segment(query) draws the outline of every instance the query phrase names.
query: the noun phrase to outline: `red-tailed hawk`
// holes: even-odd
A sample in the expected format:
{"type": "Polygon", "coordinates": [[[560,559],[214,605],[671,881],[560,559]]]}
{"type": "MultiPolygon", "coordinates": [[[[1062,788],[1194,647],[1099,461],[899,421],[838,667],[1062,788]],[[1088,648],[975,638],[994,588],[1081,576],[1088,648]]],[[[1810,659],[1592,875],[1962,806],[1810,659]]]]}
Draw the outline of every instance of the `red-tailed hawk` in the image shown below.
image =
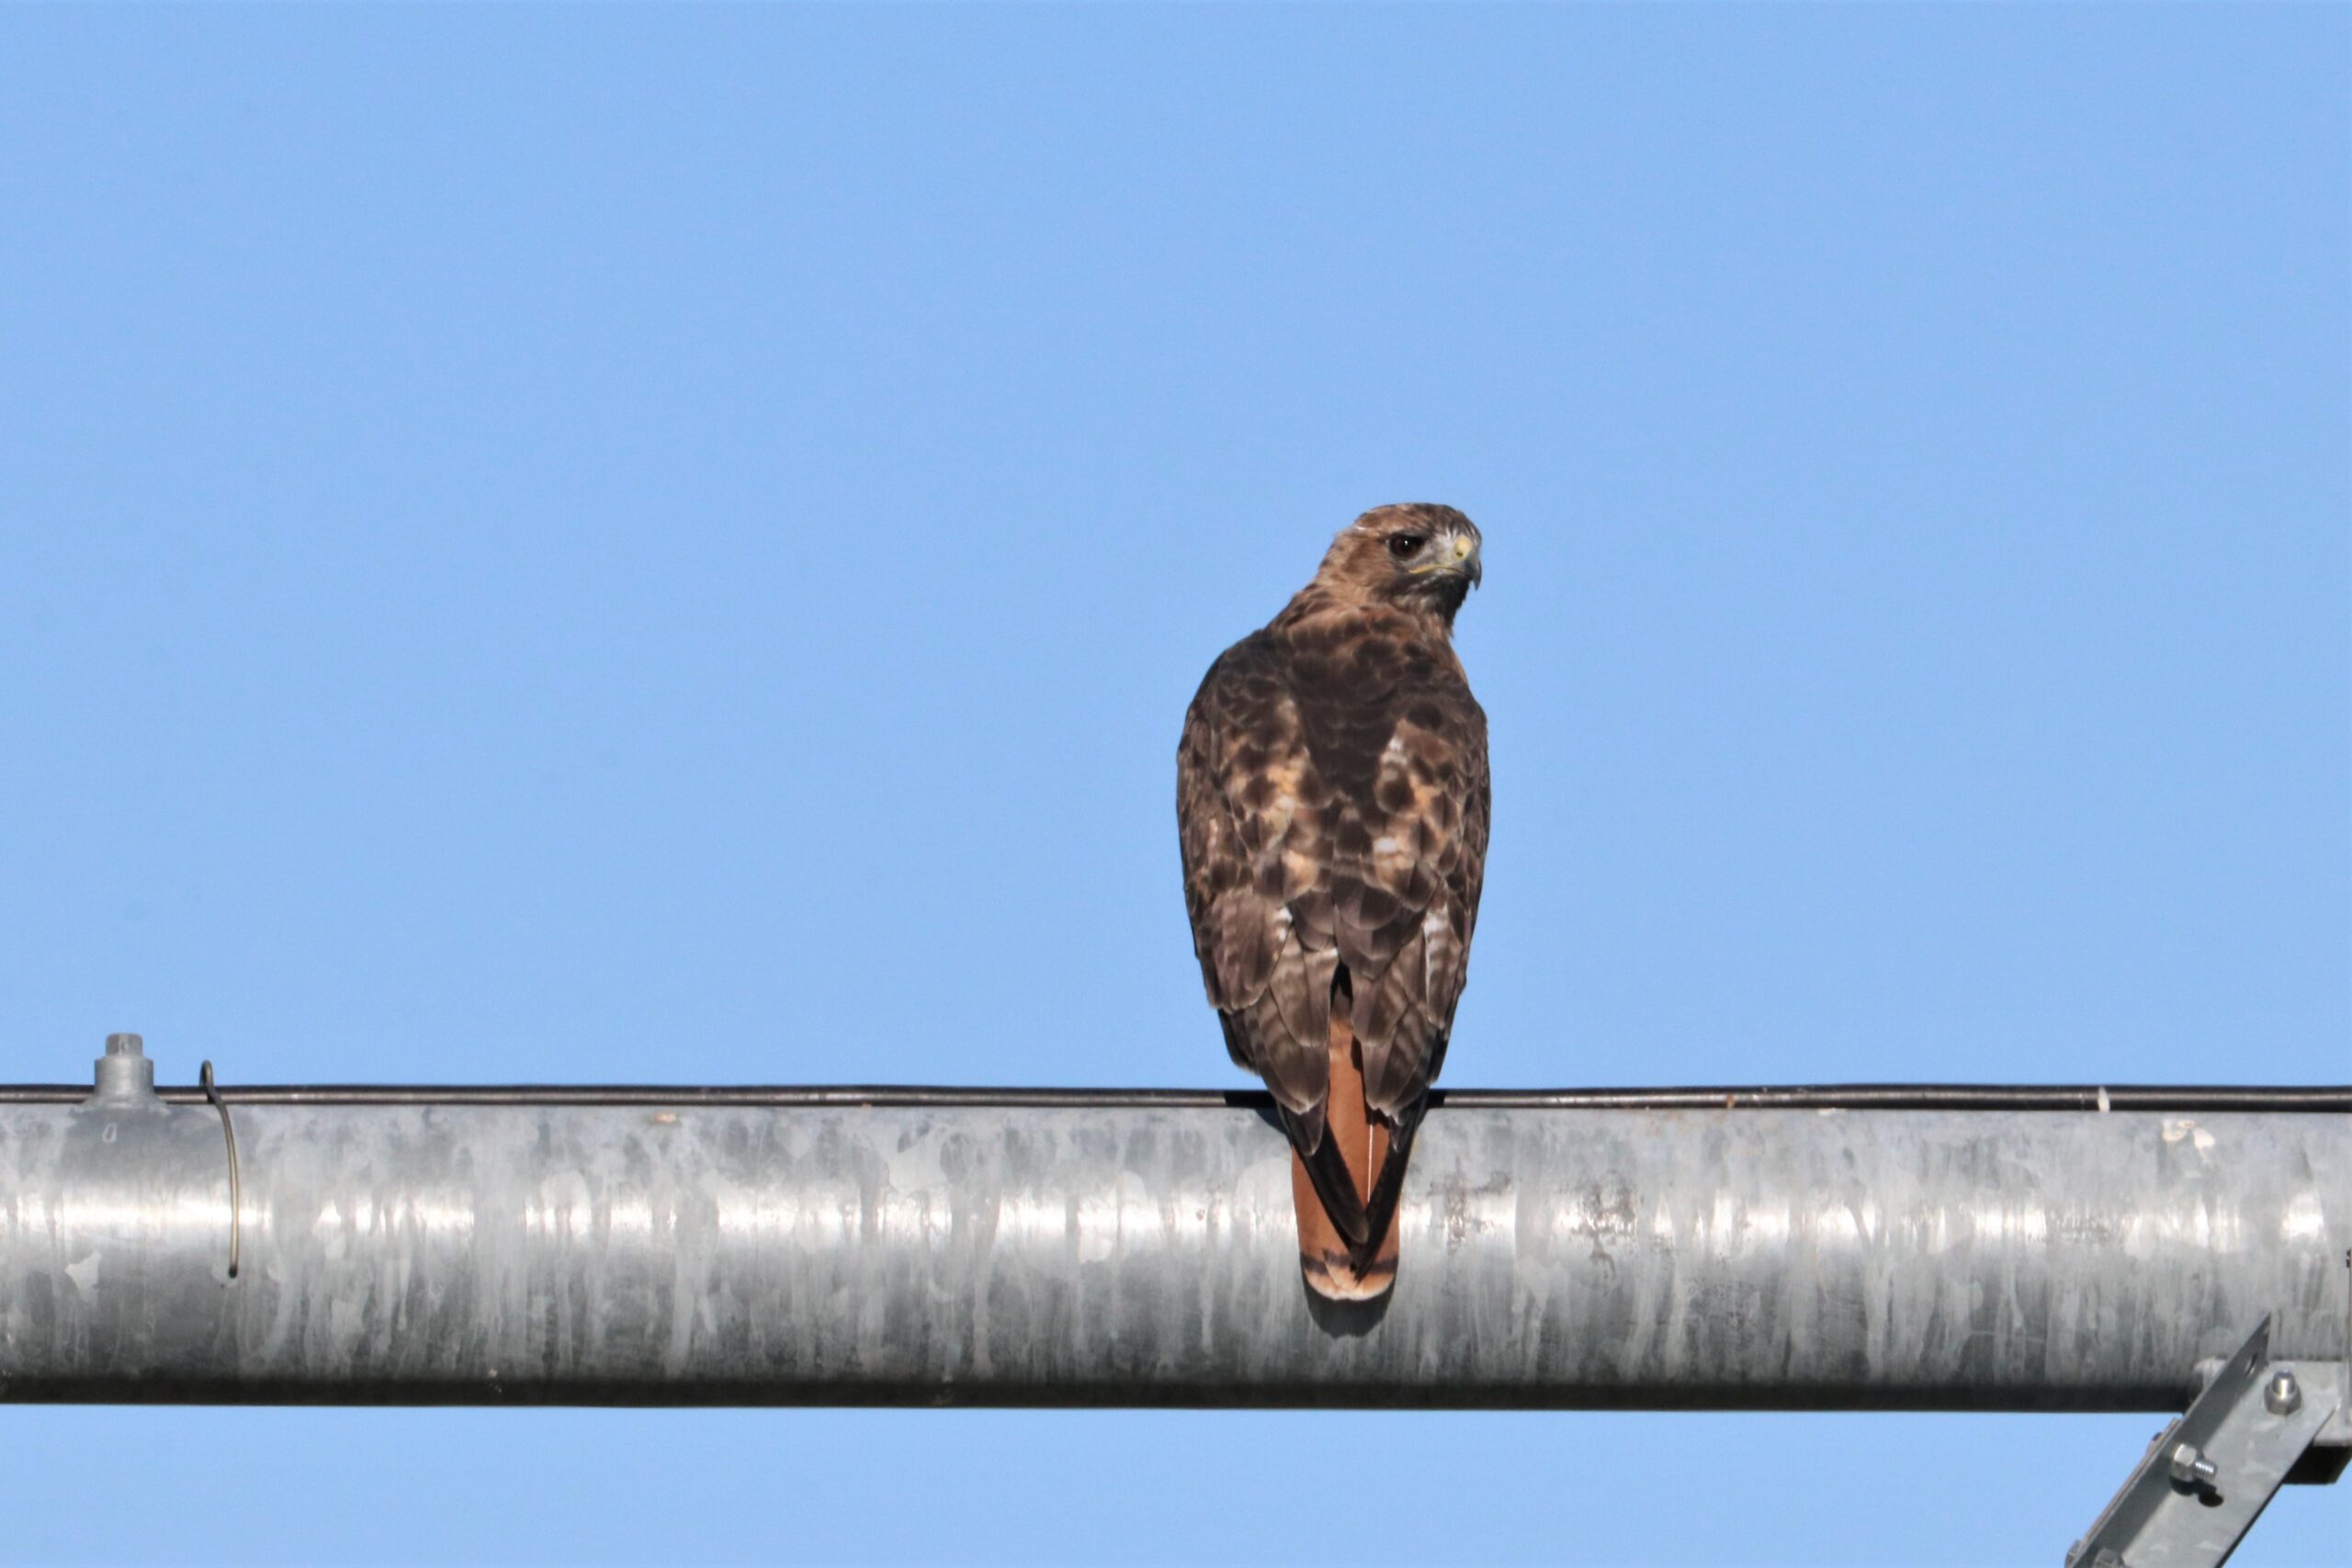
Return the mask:
{"type": "Polygon", "coordinates": [[[1371,510],[1338,536],[1313,581],[1264,628],[1234,645],[1211,667],[1187,713],[1179,755],[1179,820],[1187,903],[1196,953],[1232,1058],[1265,1078],[1291,1140],[1303,1275],[1311,1290],[1334,1300],[1374,1300],[1395,1282],[1395,1213],[1410,1147],[1446,1049],[1476,921],[1490,821],[1486,722],[1449,639],[1454,616],[1480,576],[1480,533],[1453,508],[1411,503],[1371,510]]]}

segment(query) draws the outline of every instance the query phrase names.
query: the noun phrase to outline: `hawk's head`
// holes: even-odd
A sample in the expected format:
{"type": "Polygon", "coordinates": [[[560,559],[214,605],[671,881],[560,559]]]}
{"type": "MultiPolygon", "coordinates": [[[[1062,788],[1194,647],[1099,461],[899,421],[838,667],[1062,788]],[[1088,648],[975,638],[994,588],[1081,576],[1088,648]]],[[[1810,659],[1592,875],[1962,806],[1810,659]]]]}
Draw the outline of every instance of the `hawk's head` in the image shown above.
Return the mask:
{"type": "Polygon", "coordinates": [[[1335,539],[1317,580],[1353,601],[1387,603],[1435,614],[1449,624],[1472,588],[1481,581],[1481,535],[1467,516],[1453,507],[1430,503],[1406,503],[1378,507],[1363,514],[1335,539]]]}

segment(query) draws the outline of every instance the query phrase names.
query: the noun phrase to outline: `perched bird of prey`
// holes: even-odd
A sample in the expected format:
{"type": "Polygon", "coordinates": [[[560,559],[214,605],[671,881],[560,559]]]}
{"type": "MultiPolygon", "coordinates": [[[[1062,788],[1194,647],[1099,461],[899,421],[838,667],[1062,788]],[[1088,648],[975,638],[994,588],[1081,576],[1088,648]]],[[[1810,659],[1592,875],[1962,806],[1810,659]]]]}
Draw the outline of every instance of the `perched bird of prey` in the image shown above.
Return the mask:
{"type": "Polygon", "coordinates": [[[1337,536],[1316,576],[1267,626],[1232,646],[1212,665],[1188,710],[1180,746],[1178,807],[1186,901],[1197,955],[1232,1058],[1266,1080],[1291,1140],[1302,1269],[1310,1289],[1335,1301],[1374,1300],[1393,1285],[1396,1264],[1396,1210],[1410,1147],[1447,1047],[1479,905],[1490,815],[1486,721],[1450,641],[1454,616],[1481,576],[1479,531],[1453,507],[1402,503],[1368,511],[1337,536]]]}

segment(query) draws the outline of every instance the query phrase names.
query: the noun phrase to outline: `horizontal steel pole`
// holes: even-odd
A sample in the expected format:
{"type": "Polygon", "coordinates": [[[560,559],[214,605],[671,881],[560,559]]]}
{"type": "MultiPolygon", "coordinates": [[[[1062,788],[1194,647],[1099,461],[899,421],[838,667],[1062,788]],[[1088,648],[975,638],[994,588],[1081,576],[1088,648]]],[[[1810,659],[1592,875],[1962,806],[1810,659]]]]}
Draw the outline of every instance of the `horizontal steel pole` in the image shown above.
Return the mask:
{"type": "MultiPolygon", "coordinates": [[[[1707,1110],[1713,1109],[2051,1111],[2324,1111],[2352,1113],[2352,1086],[1983,1085],[1897,1083],[1545,1089],[1437,1089],[1431,1105],[1472,1109],[1707,1110]]],[[[977,1088],[896,1085],[483,1085],[328,1084],[324,1085],[240,1085],[219,1092],[231,1104],[328,1105],[448,1104],[734,1106],[786,1109],[851,1106],[930,1109],[963,1107],[1104,1110],[1210,1107],[1272,1109],[1272,1096],[1261,1090],[1182,1089],[977,1088]]],[[[86,1084],[0,1084],[0,1104],[79,1104],[92,1093],[86,1084]]],[[[154,1092],[167,1104],[203,1104],[212,1097],[201,1087],[158,1087],[154,1092]]]]}
{"type": "Polygon", "coordinates": [[[1462,1096],[1430,1118],[1405,1195],[1401,1280],[1385,1311],[1337,1314],[1311,1305],[1299,1283],[1285,1142],[1261,1109],[1214,1096],[1037,1104],[965,1102],[311,1103],[229,1098],[242,1177],[233,1280],[227,1148],[218,1108],[175,1102],[0,1103],[0,1398],[18,1400],[390,1403],[1593,1406],[2094,1410],[2177,1408],[2195,1392],[2199,1359],[2226,1354],[2266,1313],[2279,1359],[2345,1356],[2352,1233],[2352,1117],[2338,1112],[1578,1108],[1462,1096]]]}

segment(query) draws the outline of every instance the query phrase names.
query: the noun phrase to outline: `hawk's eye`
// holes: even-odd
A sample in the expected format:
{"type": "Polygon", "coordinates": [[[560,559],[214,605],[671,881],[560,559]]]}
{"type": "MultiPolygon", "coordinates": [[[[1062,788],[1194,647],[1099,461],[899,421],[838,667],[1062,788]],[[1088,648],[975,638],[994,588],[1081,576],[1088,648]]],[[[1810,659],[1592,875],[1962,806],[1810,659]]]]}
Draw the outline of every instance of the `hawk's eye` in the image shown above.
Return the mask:
{"type": "Polygon", "coordinates": [[[1391,554],[1400,559],[1408,558],[1418,553],[1425,542],[1424,536],[1415,534],[1405,533],[1393,536],[1387,540],[1387,547],[1391,554]]]}

